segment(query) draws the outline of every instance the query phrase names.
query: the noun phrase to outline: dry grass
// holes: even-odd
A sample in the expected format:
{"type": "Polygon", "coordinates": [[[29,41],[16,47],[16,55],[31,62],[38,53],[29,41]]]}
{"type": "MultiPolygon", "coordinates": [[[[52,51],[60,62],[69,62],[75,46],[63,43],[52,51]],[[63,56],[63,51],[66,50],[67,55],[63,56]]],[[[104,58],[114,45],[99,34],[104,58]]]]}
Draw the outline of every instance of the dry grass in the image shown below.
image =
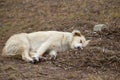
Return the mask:
{"type": "Polygon", "coordinates": [[[67,75],[63,75],[63,79],[76,80],[112,80],[114,79],[119,80],[120,62],[119,56],[120,48],[119,44],[120,14],[120,9],[119,5],[120,1],[118,0],[0,0],[0,51],[1,51],[7,39],[12,35],[16,33],[25,32],[32,32],[40,30],[50,30],[67,31],[71,31],[74,29],[80,29],[83,34],[88,38],[92,37],[93,41],[92,44],[83,51],[80,51],[74,54],[74,51],[69,52],[64,52],[66,56],[60,55],[58,59],[54,64],[61,65],[62,69],[59,69],[58,65],[57,67],[56,65],[56,70],[51,71],[50,68],[55,66],[48,62],[44,62],[37,65],[30,65],[26,63],[21,63],[23,62],[18,59],[3,59],[0,55],[0,76],[2,80],[6,75],[5,79],[14,80],[20,80],[26,78],[27,80],[32,79],[33,76],[36,80],[40,79],[41,80],[48,79],[48,77],[52,77],[55,79],[62,79],[60,74],[63,73],[63,74],[68,73],[67,75]],[[103,23],[110,27],[111,29],[95,35],[92,35],[93,26],[100,23],[103,23]],[[46,75],[41,74],[37,73],[40,68],[43,68],[41,73],[45,73],[46,75]],[[102,51],[103,47],[109,50],[104,54],[102,51]],[[21,71],[28,75],[24,77],[21,72],[21,71]],[[81,71],[79,74],[74,71],[81,71]],[[47,66],[51,66],[50,67],[46,69],[47,66]],[[101,74],[96,74],[99,73],[99,70],[101,74]],[[10,64],[15,64],[14,66],[10,64]],[[2,65],[6,65],[5,67],[2,65]],[[28,72],[29,70],[30,74],[28,72]],[[101,38],[102,40],[99,39],[101,38]],[[91,68],[93,69],[88,69],[91,68]],[[37,75],[38,77],[35,76],[37,75]]]}

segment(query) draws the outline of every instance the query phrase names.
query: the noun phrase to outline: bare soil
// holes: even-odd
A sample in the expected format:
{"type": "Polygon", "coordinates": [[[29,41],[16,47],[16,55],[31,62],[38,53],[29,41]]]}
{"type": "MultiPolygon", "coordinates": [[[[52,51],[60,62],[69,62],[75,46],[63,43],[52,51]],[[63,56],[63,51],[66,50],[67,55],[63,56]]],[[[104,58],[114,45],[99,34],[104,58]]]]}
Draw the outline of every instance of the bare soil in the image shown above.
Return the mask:
{"type": "MultiPolygon", "coordinates": [[[[6,41],[10,36],[14,34],[23,32],[27,32],[27,33],[36,31],[45,30],[70,31],[70,32],[74,29],[78,29],[82,32],[81,33],[85,35],[87,39],[91,39],[91,41],[89,45],[83,50],[76,51],[72,50],[66,51],[58,54],[58,56],[57,60],[53,61],[49,60],[43,61],[37,64],[32,64],[22,61],[21,57],[19,56],[7,58],[2,58],[4,57],[0,56],[0,80],[120,80],[120,9],[119,4],[120,6],[120,1],[118,0],[0,0],[0,51],[2,54],[2,49],[6,41]],[[99,24],[101,23],[105,24],[110,27],[109,28],[100,32],[94,33],[93,32],[93,28],[95,24],[99,24]]],[[[49,55],[45,57],[49,58],[49,55]]]]}

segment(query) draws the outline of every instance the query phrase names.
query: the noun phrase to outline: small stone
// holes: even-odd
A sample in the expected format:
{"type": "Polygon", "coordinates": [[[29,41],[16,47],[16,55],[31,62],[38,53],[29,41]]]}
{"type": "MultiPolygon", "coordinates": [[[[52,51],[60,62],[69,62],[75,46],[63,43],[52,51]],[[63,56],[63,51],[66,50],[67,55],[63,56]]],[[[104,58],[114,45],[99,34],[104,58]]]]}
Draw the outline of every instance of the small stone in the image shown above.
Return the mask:
{"type": "Polygon", "coordinates": [[[93,29],[94,33],[98,31],[102,31],[104,29],[109,29],[107,28],[109,27],[104,24],[98,24],[96,25],[95,25],[93,29]]]}

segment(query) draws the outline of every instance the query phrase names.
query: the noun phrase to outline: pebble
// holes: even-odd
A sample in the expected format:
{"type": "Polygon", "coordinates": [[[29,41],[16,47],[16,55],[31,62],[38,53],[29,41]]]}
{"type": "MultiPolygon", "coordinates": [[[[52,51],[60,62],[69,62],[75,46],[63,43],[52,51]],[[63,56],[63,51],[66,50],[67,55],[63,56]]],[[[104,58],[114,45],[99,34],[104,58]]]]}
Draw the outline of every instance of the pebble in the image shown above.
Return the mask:
{"type": "Polygon", "coordinates": [[[107,28],[109,27],[104,24],[98,24],[94,26],[93,31],[95,33],[99,31],[102,31],[104,29],[109,29],[107,28]]]}

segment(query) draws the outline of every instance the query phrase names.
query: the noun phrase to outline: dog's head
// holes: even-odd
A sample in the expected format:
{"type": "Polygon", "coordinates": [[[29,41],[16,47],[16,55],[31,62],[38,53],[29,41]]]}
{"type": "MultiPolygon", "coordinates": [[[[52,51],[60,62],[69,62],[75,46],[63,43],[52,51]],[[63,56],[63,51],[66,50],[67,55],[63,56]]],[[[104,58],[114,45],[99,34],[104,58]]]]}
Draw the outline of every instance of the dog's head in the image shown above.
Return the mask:
{"type": "Polygon", "coordinates": [[[73,39],[72,37],[71,48],[74,49],[82,49],[87,46],[87,45],[90,41],[91,40],[86,40],[86,38],[81,34],[79,30],[74,30],[72,33],[73,39]]]}

